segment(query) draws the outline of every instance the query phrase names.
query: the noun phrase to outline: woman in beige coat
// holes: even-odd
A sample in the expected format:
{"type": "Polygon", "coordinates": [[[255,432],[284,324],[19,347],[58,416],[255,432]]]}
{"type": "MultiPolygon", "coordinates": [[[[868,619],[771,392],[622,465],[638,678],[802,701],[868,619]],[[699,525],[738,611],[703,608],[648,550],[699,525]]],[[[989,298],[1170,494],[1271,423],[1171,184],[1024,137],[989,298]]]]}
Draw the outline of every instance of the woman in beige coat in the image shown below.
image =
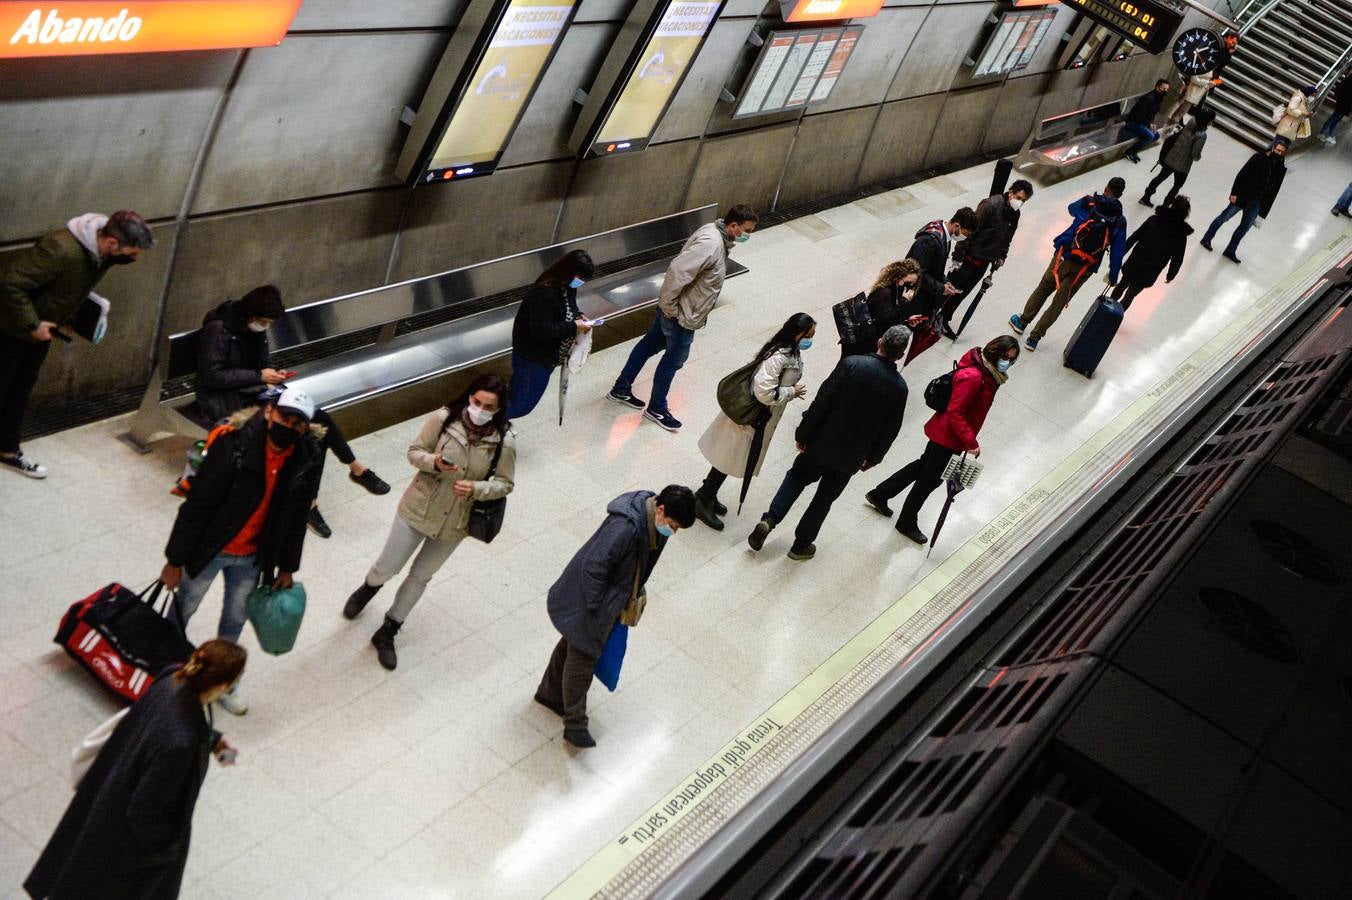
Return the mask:
{"type": "MultiPolygon", "coordinates": [[[[759,364],[751,378],[752,393],[756,400],[767,408],[768,417],[759,454],[752,474],[758,474],[779,421],[789,401],[807,396],[806,387],[800,383],[803,371],[801,353],[810,347],[815,333],[815,320],[805,312],[792,315],[759,352],[755,360],[759,364]]],[[[721,411],[697,443],[712,467],[696,494],[696,517],[715,530],[723,530],[725,523],[718,517],[728,509],[717,500],[717,493],[729,475],[740,478],[746,471],[755,431],[754,426],[738,424],[721,411]]]]}
{"type": "Polygon", "coordinates": [[[1284,139],[1293,143],[1296,139],[1309,137],[1311,133],[1309,121],[1313,113],[1310,104],[1310,99],[1316,92],[1316,86],[1308,85],[1294,91],[1284,107],[1274,108],[1275,136],[1284,139]]]}
{"type": "Polygon", "coordinates": [[[398,665],[393,639],[432,578],[466,536],[474,501],[490,501],[506,497],[514,487],[515,442],[507,420],[508,387],[501,377],[487,373],[474,379],[464,394],[449,405],[429,415],[407,452],[409,462],[419,471],[403,494],[389,537],[377,561],[344,606],[343,616],[353,620],[384,584],[396,576],[417,552],[407,576],[402,582],[379,630],[371,637],[382,666],[391,671],[398,665]]]}

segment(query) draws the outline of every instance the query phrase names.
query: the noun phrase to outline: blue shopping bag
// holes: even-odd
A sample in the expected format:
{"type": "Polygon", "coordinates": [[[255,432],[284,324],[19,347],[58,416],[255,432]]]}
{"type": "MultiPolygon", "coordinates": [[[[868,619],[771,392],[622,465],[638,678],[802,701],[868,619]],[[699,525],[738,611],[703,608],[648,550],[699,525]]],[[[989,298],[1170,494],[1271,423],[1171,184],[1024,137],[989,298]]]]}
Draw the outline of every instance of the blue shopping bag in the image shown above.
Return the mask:
{"type": "Polygon", "coordinates": [[[293,648],[301,625],[306,606],[306,593],[302,583],[296,582],[291,587],[274,591],[269,585],[261,585],[252,592],[246,603],[246,613],[254,628],[260,647],[266,652],[276,655],[284,654],[293,648]]]}
{"type": "Polygon", "coordinates": [[[628,626],[616,623],[611,632],[601,655],[598,659],[594,671],[595,677],[611,692],[616,690],[624,657],[627,647],[628,626]]]}

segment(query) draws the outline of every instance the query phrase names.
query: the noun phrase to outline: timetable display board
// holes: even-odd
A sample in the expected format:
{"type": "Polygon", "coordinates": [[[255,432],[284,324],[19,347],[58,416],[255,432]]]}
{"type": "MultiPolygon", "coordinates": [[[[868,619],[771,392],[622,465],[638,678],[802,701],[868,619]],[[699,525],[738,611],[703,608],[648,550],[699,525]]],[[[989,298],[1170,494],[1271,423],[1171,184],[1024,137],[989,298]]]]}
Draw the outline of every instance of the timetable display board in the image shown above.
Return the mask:
{"type": "Polygon", "coordinates": [[[611,105],[596,121],[595,132],[587,142],[587,156],[599,156],[644,149],[684,79],[692,62],[702,46],[723,4],[723,0],[671,0],[656,10],[646,37],[641,42],[638,52],[629,59],[622,86],[611,105]]]}
{"type": "Polygon", "coordinates": [[[1109,28],[1116,33],[1151,53],[1161,53],[1168,48],[1184,18],[1182,9],[1173,7],[1163,0],[1062,0],[1065,4],[1109,28]]]}
{"type": "Polygon", "coordinates": [[[1026,68],[1040,47],[1056,16],[1056,10],[1036,9],[1004,13],[979,58],[973,72],[973,77],[978,78],[1001,75],[1026,68]]]}
{"type": "Polygon", "coordinates": [[[827,99],[845,67],[862,34],[863,26],[770,33],[747,81],[733,117],[737,119],[786,111],[827,99]]]}
{"type": "Polygon", "coordinates": [[[398,169],[402,176],[414,175],[419,183],[437,183],[492,173],[575,13],[579,0],[482,0],[471,9],[484,17],[479,28],[461,19],[470,43],[457,46],[454,39],[429,88],[398,169]],[[436,115],[435,123],[426,127],[422,115],[436,115]]]}

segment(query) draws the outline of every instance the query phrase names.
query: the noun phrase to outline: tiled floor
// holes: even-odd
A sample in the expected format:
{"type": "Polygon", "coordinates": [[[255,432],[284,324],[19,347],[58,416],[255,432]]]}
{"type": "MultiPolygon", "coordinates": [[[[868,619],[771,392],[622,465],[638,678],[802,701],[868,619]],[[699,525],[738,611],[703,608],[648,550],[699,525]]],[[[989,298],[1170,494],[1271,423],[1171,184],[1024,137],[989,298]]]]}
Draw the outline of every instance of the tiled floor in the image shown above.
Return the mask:
{"type": "MultiPolygon", "coordinates": [[[[978,489],[962,495],[931,561],[862,506],[862,492],[921,450],[924,411],[918,392],[953,356],[946,341],[905,370],[914,397],[903,433],[880,471],[856,478],[826,523],[816,560],[802,565],[784,559],[790,528],[781,528],[757,557],[743,543],[793,455],[788,426],[780,432],[743,511],[721,535],[699,526],[678,536],[652,579],[650,612],[633,636],[619,692],[592,691],[595,750],[578,754],[561,744],[559,721],[529,699],[556,637],[543,607],[546,589],[621,490],[699,480],[707,469],[695,443],[716,410],[713,387],[793,311],[807,310],[823,323],[817,346],[807,354],[807,384],[818,385],[835,361],[829,304],[865,287],[883,263],[900,255],[922,223],[982,197],[989,170],[964,171],[757,233],[736,255],[752,272],[728,283],[722,307],[699,335],[671,398],[685,432],[672,436],[601,398],[624,359],[624,347],[598,354],[573,382],[565,428],[540,413],[521,422],[518,479],[504,532],[491,547],[467,541],[445,567],[399,637],[400,669],[386,674],[366,642],[390,591],[355,625],[342,620],[337,609],[378,552],[409,472],[403,451],[418,422],[401,423],[355,442],[360,456],[397,487],[385,498],[371,498],[338,476],[326,481],[321,501],[336,536],[308,541],[302,572],[312,603],[296,652],[278,659],[254,652],[245,684],[252,711],[224,722],[241,754],[237,768],[211,771],[198,809],[185,897],[537,897],[543,895],[972,535],[1018,495],[1347,224],[1327,212],[1352,173],[1347,146],[1297,156],[1269,224],[1245,241],[1240,268],[1192,244],[1180,280],[1138,298],[1098,375],[1090,382],[1060,366],[1060,349],[1093,292],[1087,288],[1035,354],[1024,354],[998,398],[982,435],[987,470],[978,489]]],[[[125,425],[113,420],[30,443],[26,450],[53,471],[44,484],[7,476],[0,483],[0,583],[0,893],[12,897],[70,796],[62,775],[70,747],[115,707],[49,640],[64,606],[111,580],[140,585],[153,579],[176,504],[165,490],[180,467],[185,442],[171,439],[143,458],[112,438],[125,425]]],[[[1147,211],[1134,203],[1148,170],[1123,162],[1039,191],[1028,205],[1013,255],[970,326],[964,348],[1000,333],[1040,275],[1068,201],[1119,173],[1130,179],[1128,215],[1140,222],[1147,211]]],[[[1245,151],[1218,133],[1188,184],[1199,232],[1220,209],[1245,151]]],[[[191,627],[195,640],[211,635],[219,605],[218,588],[191,627]]]]}

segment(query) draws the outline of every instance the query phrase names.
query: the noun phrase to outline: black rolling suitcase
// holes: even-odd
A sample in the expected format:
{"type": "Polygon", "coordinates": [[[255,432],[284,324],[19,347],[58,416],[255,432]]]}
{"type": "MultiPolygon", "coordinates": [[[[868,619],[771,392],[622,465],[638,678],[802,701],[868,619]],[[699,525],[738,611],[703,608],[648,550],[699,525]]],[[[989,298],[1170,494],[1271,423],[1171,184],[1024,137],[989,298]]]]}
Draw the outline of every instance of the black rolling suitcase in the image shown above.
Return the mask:
{"type": "Polygon", "coordinates": [[[1087,377],[1092,377],[1093,373],[1109,347],[1123,319],[1123,308],[1119,302],[1104,294],[1098,297],[1085,317],[1071,337],[1065,349],[1063,360],[1065,366],[1087,377]]]}

